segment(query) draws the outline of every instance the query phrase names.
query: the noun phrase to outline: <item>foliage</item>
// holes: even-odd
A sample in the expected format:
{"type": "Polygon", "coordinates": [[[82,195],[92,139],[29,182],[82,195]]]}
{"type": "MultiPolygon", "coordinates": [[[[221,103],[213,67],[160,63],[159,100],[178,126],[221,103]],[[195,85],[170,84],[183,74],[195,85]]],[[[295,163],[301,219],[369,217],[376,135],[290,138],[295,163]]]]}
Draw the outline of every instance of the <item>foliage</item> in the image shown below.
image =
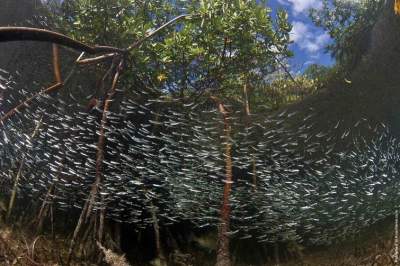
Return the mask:
{"type": "Polygon", "coordinates": [[[316,64],[312,64],[307,67],[304,72],[303,76],[315,82],[318,89],[323,88],[329,86],[331,87],[339,83],[339,84],[343,83],[343,82],[346,77],[344,69],[339,63],[329,67],[321,65],[316,64]]]}
{"type": "Polygon", "coordinates": [[[329,84],[335,77],[340,76],[336,67],[328,67],[316,64],[312,64],[306,69],[302,75],[296,76],[293,81],[280,73],[276,78],[269,82],[260,83],[255,86],[252,92],[251,105],[255,111],[261,111],[261,108],[265,108],[275,110],[279,109],[287,105],[301,100],[329,84]]]}
{"type": "Polygon", "coordinates": [[[139,79],[148,86],[182,97],[188,92],[202,91],[208,89],[234,91],[241,88],[241,82],[248,82],[242,77],[251,75],[252,80],[261,80],[267,75],[275,71],[277,67],[276,58],[292,56],[288,48],[290,27],[286,12],[280,10],[274,20],[271,11],[266,5],[265,1],[245,0],[227,1],[219,0],[187,1],[173,1],[159,0],[155,1],[109,0],[92,1],[88,0],[66,0],[61,6],[60,15],[56,17],[58,28],[74,38],[88,43],[126,47],[134,41],[143,37],[149,32],[179,14],[187,13],[192,15],[178,26],[166,29],[150,42],[144,44],[140,49],[131,52],[129,62],[132,66],[124,76],[133,79],[139,79]]]}
{"type": "Polygon", "coordinates": [[[275,80],[270,83],[263,86],[259,86],[255,89],[253,93],[254,95],[252,103],[253,106],[260,106],[265,105],[272,110],[276,110],[291,103],[296,102],[303,99],[307,96],[315,92],[322,87],[322,83],[317,78],[313,79],[303,75],[301,76],[295,77],[294,81],[287,79],[283,78],[279,78],[275,80]]]}
{"type": "Polygon", "coordinates": [[[327,48],[339,63],[347,70],[351,69],[359,62],[368,49],[370,34],[373,27],[376,22],[378,17],[384,6],[385,1],[379,0],[348,1],[344,0],[332,0],[334,1],[323,0],[323,6],[320,10],[312,9],[310,13],[312,19],[316,25],[328,31],[333,41],[327,48]]]}
{"type": "Polygon", "coordinates": [[[326,66],[316,64],[312,64],[308,66],[304,72],[303,75],[311,79],[319,79],[319,80],[327,78],[331,69],[332,68],[330,68],[326,66]]]}

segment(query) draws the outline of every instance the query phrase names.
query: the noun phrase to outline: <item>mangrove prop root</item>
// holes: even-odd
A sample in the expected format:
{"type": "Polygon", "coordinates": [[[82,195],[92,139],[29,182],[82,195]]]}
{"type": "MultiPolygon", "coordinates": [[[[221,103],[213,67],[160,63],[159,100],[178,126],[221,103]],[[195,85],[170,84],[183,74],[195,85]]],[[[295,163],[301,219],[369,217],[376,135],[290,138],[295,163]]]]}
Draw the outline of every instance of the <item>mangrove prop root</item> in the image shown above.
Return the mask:
{"type": "Polygon", "coordinates": [[[220,218],[221,222],[220,226],[218,230],[218,238],[217,255],[216,266],[231,266],[229,247],[229,238],[228,234],[230,226],[230,197],[232,186],[232,145],[230,141],[231,130],[231,126],[229,120],[229,113],[222,102],[217,97],[211,97],[218,105],[219,112],[223,115],[224,129],[224,140],[225,150],[224,154],[225,160],[225,182],[224,186],[222,204],[220,218]]]}
{"type": "Polygon", "coordinates": [[[64,85],[61,83],[57,83],[45,89],[44,89],[30,97],[26,99],[22,102],[10,110],[4,115],[0,118],[0,126],[11,117],[17,113],[30,105],[34,99],[38,98],[40,95],[44,94],[48,94],[57,90],[61,88],[64,85]]]}
{"type": "MultiPolygon", "coordinates": [[[[93,184],[88,198],[84,205],[79,218],[71,240],[70,247],[68,253],[68,257],[67,264],[70,262],[73,250],[75,246],[76,240],[82,226],[87,220],[91,215],[96,196],[97,196],[99,187],[102,181],[102,168],[104,156],[105,134],[105,130],[107,123],[107,114],[111,105],[112,99],[116,92],[117,83],[121,73],[123,64],[123,60],[121,60],[117,68],[112,84],[111,88],[108,93],[104,103],[103,109],[103,113],[99,132],[99,137],[97,146],[96,161],[96,173],[95,180],[93,184]]],[[[104,230],[102,225],[99,231],[98,236],[102,238],[103,233],[100,231],[104,230]]],[[[104,222],[104,215],[100,215],[100,222],[101,226],[104,222]]]]}

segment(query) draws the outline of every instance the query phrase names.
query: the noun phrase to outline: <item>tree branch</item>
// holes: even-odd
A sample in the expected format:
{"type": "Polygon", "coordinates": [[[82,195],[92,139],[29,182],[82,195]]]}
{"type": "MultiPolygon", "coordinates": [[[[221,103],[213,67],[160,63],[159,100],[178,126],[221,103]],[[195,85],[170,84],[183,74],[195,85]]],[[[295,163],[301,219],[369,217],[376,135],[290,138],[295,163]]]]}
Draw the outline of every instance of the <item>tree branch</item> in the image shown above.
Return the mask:
{"type": "Polygon", "coordinates": [[[63,86],[63,84],[62,83],[58,83],[49,87],[38,92],[32,96],[28,98],[13,108],[0,118],[0,126],[8,119],[15,114],[28,106],[31,102],[42,94],[48,94],[52,92],[57,90],[63,86]]]}
{"type": "Polygon", "coordinates": [[[90,54],[108,53],[113,52],[121,53],[125,53],[125,50],[114,47],[106,46],[90,46],[75,40],[62,34],[47,30],[34,28],[22,27],[0,27],[0,42],[21,41],[31,41],[50,42],[69,47],[76,50],[83,51],[90,54]]]}
{"type": "Polygon", "coordinates": [[[148,39],[155,35],[156,34],[160,31],[172,24],[179,20],[188,16],[189,16],[188,14],[184,14],[179,16],[178,16],[169,21],[158,28],[147,35],[142,39],[137,41],[127,48],[127,51],[129,51],[133,49],[138,47],[148,39]]]}

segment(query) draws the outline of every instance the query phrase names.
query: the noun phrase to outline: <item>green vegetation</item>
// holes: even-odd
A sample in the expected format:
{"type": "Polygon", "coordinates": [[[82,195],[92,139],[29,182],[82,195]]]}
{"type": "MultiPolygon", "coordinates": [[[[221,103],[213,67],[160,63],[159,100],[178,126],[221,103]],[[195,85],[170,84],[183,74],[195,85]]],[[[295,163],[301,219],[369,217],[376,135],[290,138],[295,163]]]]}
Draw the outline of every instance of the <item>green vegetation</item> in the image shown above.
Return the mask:
{"type": "Polygon", "coordinates": [[[353,1],[337,0],[329,1],[323,0],[323,9],[317,10],[311,10],[311,16],[315,24],[325,29],[330,35],[333,41],[327,48],[335,58],[339,65],[347,71],[349,71],[355,67],[367,53],[370,43],[371,32],[376,22],[383,10],[386,1],[378,0],[353,1]]]}
{"type": "Polygon", "coordinates": [[[233,95],[240,94],[243,84],[257,84],[263,81],[265,77],[275,72],[278,67],[278,60],[283,61],[292,54],[288,49],[290,26],[287,20],[287,13],[283,10],[279,12],[276,19],[271,18],[271,10],[262,2],[244,0],[236,1],[154,1],[102,1],[72,0],[63,2],[56,25],[66,34],[87,43],[126,47],[174,17],[183,14],[189,15],[185,20],[176,25],[165,29],[152,39],[130,53],[128,62],[131,70],[123,76],[127,79],[140,79],[153,89],[179,97],[205,91],[212,91],[217,94],[233,95]]]}

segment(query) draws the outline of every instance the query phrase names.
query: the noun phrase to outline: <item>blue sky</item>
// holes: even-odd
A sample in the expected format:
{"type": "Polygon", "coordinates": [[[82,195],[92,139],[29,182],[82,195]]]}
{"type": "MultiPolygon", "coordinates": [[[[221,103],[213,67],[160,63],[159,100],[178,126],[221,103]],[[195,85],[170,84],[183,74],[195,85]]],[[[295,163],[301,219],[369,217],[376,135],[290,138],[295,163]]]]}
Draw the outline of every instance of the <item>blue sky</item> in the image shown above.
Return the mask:
{"type": "Polygon", "coordinates": [[[274,12],[279,8],[283,8],[288,11],[289,19],[293,26],[291,34],[291,39],[294,43],[290,47],[294,53],[294,58],[289,61],[293,72],[303,71],[307,66],[311,64],[331,65],[335,62],[325,50],[326,45],[331,41],[329,35],[320,28],[314,26],[308,15],[308,10],[311,8],[320,8],[322,1],[320,0],[269,0],[268,4],[274,12]]]}

